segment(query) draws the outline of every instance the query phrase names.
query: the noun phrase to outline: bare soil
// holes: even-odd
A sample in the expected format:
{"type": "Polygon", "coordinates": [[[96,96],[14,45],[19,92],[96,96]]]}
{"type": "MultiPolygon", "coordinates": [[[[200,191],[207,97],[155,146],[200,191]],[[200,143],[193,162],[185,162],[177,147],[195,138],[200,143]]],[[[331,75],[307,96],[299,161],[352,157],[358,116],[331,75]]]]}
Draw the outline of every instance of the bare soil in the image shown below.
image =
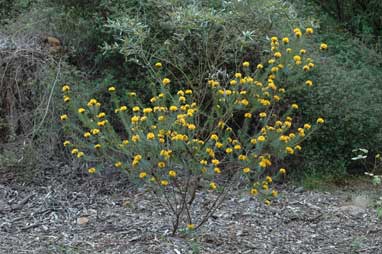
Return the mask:
{"type": "MultiPolygon", "coordinates": [[[[12,174],[6,173],[0,174],[0,253],[151,253],[215,253],[315,253],[320,254],[333,253],[382,253],[382,220],[377,217],[375,210],[372,206],[374,195],[370,190],[362,190],[361,199],[353,198],[360,195],[354,188],[329,192],[308,191],[288,185],[280,186],[280,198],[270,206],[266,206],[259,201],[238,190],[231,193],[227,200],[212,218],[197,232],[172,237],[170,224],[166,212],[149,192],[132,188],[121,176],[103,177],[92,177],[71,173],[67,167],[62,167],[58,170],[45,171],[37,178],[25,185],[14,180],[12,174]]],[[[208,195],[198,196],[198,203],[214,197],[210,192],[208,195]]]]}

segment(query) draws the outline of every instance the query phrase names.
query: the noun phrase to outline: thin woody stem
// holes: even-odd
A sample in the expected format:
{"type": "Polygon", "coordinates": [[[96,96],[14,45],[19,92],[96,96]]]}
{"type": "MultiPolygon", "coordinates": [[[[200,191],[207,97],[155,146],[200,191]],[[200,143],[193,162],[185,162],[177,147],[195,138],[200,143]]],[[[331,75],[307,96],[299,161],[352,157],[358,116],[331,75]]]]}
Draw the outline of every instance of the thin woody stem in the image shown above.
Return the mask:
{"type": "Polygon", "coordinates": [[[222,191],[215,200],[209,209],[207,209],[207,212],[201,221],[195,228],[196,229],[202,226],[204,223],[208,221],[209,217],[217,210],[225,199],[227,192],[231,187],[233,182],[235,181],[231,181],[239,175],[238,172],[232,176],[229,180],[226,186],[224,186],[222,191]]]}

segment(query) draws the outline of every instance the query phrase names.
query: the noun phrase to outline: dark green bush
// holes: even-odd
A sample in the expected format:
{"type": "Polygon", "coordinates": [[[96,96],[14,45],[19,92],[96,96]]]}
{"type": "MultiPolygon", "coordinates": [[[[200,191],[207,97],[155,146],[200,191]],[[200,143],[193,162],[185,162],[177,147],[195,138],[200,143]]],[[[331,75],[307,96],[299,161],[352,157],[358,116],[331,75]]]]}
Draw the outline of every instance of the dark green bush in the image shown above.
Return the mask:
{"type": "MultiPolygon", "coordinates": [[[[316,175],[342,176],[348,173],[363,173],[363,169],[351,163],[352,150],[361,147],[374,151],[380,151],[382,147],[382,96],[382,89],[380,82],[382,75],[382,55],[377,51],[369,47],[359,40],[345,33],[337,33],[341,26],[323,12],[317,17],[321,20],[318,39],[329,44],[329,54],[324,58],[316,56],[320,63],[317,67],[315,81],[317,85],[307,97],[297,92],[294,97],[304,108],[302,118],[306,121],[313,115],[323,115],[326,119],[326,124],[320,131],[319,135],[313,137],[305,144],[303,158],[304,164],[298,163],[296,167],[316,175]]],[[[303,1],[298,1],[302,6],[300,12],[305,14],[310,13],[314,14],[319,12],[319,6],[304,6],[303,1]]]]}

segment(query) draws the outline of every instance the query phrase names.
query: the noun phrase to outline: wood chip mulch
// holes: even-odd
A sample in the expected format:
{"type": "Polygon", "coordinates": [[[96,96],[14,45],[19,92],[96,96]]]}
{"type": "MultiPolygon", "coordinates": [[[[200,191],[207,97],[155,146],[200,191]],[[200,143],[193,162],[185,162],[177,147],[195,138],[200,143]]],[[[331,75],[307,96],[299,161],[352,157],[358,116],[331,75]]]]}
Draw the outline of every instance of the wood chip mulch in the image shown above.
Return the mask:
{"type": "MultiPolygon", "coordinates": [[[[184,236],[172,237],[170,224],[166,212],[150,193],[130,187],[126,181],[121,178],[116,179],[66,175],[58,177],[56,173],[51,173],[39,179],[38,183],[32,183],[25,185],[11,181],[0,181],[0,253],[135,253],[172,253],[176,254],[191,253],[294,253],[336,254],[341,253],[382,253],[382,220],[377,217],[375,208],[354,205],[346,198],[350,193],[335,193],[306,191],[286,185],[280,191],[280,198],[268,207],[239,190],[232,192],[228,199],[212,218],[198,232],[184,236]]],[[[198,203],[212,198],[211,194],[198,197],[198,203]]]]}

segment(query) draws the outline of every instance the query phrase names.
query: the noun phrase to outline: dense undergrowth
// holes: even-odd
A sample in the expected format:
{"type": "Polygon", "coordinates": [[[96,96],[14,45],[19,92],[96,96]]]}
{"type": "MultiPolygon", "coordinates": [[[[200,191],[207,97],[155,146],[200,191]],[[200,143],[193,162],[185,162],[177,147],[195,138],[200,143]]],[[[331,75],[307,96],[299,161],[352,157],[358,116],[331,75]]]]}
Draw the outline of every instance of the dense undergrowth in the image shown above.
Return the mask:
{"type": "MultiPolygon", "coordinates": [[[[20,30],[43,36],[52,35],[60,39],[64,49],[61,55],[56,55],[57,63],[61,63],[58,82],[65,82],[75,86],[87,97],[104,98],[103,90],[111,84],[123,85],[124,89],[133,89],[143,93],[147,88],[145,73],[152,72],[148,66],[157,61],[161,61],[168,67],[170,79],[178,85],[192,88],[204,107],[208,108],[208,97],[204,88],[205,81],[210,78],[228,79],[227,73],[234,73],[242,61],[250,61],[254,66],[272,54],[267,47],[271,37],[289,33],[295,27],[314,27],[317,42],[325,42],[330,46],[325,58],[315,55],[322,63],[312,73],[316,84],[307,95],[297,87],[287,94],[290,101],[296,101],[304,112],[297,117],[300,123],[311,122],[313,117],[324,116],[327,123],[316,135],[308,139],[301,154],[295,159],[289,161],[290,167],[301,177],[301,171],[314,178],[341,177],[350,173],[360,173],[358,165],[350,162],[352,148],[367,147],[371,152],[381,150],[382,138],[382,111],[382,90],[379,85],[382,75],[382,58],[379,45],[380,27],[374,21],[375,13],[370,14],[373,5],[357,13],[359,23],[355,23],[356,19],[348,20],[350,7],[346,5],[346,15],[342,15],[340,22],[333,13],[337,13],[330,1],[326,1],[324,6],[320,6],[311,1],[298,0],[290,1],[273,0],[222,1],[143,1],[127,0],[111,1],[107,0],[87,1],[74,1],[21,0],[4,2],[4,7],[13,11],[2,15],[3,33],[11,37],[20,30]]],[[[44,129],[50,135],[61,135],[55,113],[43,120],[46,124],[40,134],[28,139],[33,151],[45,144],[44,129]]],[[[15,163],[19,166],[27,165],[26,160],[37,158],[42,152],[29,156],[18,157],[16,150],[2,148],[2,157],[15,158],[5,164],[4,159],[0,159],[1,167],[9,166],[15,163]]],[[[53,67],[45,73],[39,84],[51,88],[58,70],[53,67]]],[[[50,112],[60,112],[62,108],[60,93],[57,89],[51,97],[50,112]]],[[[41,123],[41,110],[35,110],[31,122],[41,123]]],[[[44,89],[34,86],[36,98],[45,98],[44,89]]],[[[52,149],[63,159],[57,140],[52,149]]],[[[7,143],[10,131],[2,133],[2,143],[7,143]]],[[[7,112],[1,114],[4,127],[8,124],[5,116],[7,112]]]]}

